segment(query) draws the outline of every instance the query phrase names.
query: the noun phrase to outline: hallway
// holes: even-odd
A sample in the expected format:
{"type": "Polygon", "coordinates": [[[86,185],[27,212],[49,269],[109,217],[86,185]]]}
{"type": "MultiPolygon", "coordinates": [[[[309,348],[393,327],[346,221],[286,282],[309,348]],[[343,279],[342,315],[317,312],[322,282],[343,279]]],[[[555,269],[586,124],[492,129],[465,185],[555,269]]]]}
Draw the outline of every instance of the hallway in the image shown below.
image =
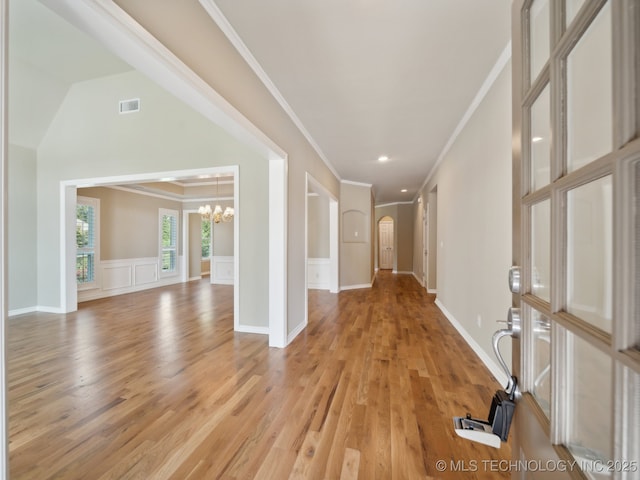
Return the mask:
{"type": "Polygon", "coordinates": [[[233,288],[211,285],[205,280],[85,303],[78,312],[69,315],[29,314],[10,319],[8,329],[10,459],[11,479],[118,479],[122,478],[185,479],[244,478],[273,479],[358,478],[362,479],[473,478],[510,478],[509,473],[484,468],[489,460],[511,459],[509,444],[497,450],[460,439],[453,432],[452,417],[469,412],[478,417],[486,416],[490,399],[498,384],[412,276],[381,272],[372,288],[332,294],[322,291],[309,291],[310,325],[284,350],[268,348],[265,336],[233,332],[233,288]],[[451,471],[454,465],[471,470],[463,473],[451,471]],[[436,461],[444,459],[446,468],[440,473],[436,461]]]}

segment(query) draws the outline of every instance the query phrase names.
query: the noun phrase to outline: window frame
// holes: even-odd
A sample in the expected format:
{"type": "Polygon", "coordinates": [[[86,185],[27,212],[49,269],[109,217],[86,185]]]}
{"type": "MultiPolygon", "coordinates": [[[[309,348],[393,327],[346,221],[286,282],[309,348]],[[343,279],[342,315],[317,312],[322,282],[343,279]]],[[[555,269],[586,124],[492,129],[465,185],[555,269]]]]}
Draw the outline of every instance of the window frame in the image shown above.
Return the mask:
{"type": "MultiPolygon", "coordinates": [[[[100,199],[91,197],[77,196],[76,203],[76,221],[77,219],[77,207],[83,205],[92,207],[94,211],[94,219],[93,223],[94,235],[93,234],[94,242],[93,248],[89,249],[85,251],[93,251],[94,261],[94,271],[93,280],[89,282],[78,283],[76,274],[76,283],[78,291],[82,291],[99,288],[100,266],[100,199]]],[[[76,254],[83,249],[78,247],[76,242],[76,254]]]]}
{"type": "Polygon", "coordinates": [[[159,208],[158,223],[158,265],[159,277],[162,278],[177,276],[180,272],[179,251],[179,224],[180,218],[178,210],[159,208]],[[163,225],[164,217],[173,217],[175,220],[175,244],[169,247],[165,247],[163,244],[163,225]],[[175,264],[173,269],[169,270],[163,270],[163,258],[165,251],[175,251],[175,264]]]}

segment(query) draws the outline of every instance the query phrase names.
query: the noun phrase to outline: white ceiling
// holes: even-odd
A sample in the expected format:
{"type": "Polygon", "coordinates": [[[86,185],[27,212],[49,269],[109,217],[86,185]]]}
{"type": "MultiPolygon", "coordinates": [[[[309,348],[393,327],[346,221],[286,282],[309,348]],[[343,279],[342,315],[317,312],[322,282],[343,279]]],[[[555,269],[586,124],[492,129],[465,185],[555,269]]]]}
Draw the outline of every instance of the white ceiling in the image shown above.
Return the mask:
{"type": "MultiPolygon", "coordinates": [[[[289,105],[323,157],[342,179],[373,185],[377,204],[413,200],[510,38],[510,0],[334,0],[312,1],[290,0],[199,0],[204,4],[214,2],[289,105]],[[389,162],[381,163],[376,159],[381,155],[390,156],[389,162]]],[[[121,72],[131,68],[35,0],[10,0],[10,59],[14,72],[28,71],[30,82],[10,80],[10,132],[16,143],[36,147],[70,84],[75,82],[121,72]],[[47,90],[35,82],[43,83],[46,78],[47,90]],[[27,101],[30,108],[21,108],[27,101]]]]}
{"type": "Polygon", "coordinates": [[[214,1],[248,49],[277,88],[315,142],[324,158],[333,166],[342,179],[373,184],[377,204],[413,199],[510,39],[511,0],[336,0],[311,1],[289,0],[201,0],[203,4],[214,1]],[[376,159],[385,154],[391,159],[383,164],[376,159]]]}

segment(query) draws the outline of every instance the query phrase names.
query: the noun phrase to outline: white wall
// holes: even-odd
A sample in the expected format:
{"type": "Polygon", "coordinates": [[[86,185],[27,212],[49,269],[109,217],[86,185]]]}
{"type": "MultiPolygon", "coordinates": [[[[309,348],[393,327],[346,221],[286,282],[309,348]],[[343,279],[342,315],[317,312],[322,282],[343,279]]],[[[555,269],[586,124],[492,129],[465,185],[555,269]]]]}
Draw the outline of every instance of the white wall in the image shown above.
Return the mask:
{"type": "Polygon", "coordinates": [[[8,310],[12,313],[33,310],[37,302],[37,292],[35,287],[37,283],[37,245],[36,201],[36,151],[11,144],[9,150],[8,175],[8,254],[8,310]]]}
{"type": "MultiPolygon", "coordinates": [[[[490,359],[495,360],[491,344],[492,333],[501,327],[495,320],[505,319],[512,301],[507,284],[508,270],[511,264],[511,74],[511,64],[508,62],[479,106],[444,157],[437,171],[422,191],[422,209],[432,196],[428,194],[437,186],[437,200],[431,208],[437,208],[437,298],[439,303],[467,334],[469,339],[480,347],[490,359]]],[[[503,356],[508,360],[511,356],[509,342],[503,341],[501,345],[503,356]]]]}

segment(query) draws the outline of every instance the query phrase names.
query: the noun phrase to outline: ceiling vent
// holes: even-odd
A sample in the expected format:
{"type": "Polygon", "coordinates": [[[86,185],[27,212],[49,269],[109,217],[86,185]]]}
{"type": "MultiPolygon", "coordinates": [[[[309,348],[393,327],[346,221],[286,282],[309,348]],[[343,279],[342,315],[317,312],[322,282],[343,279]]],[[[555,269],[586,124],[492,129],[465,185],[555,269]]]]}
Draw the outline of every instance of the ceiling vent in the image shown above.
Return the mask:
{"type": "Polygon", "coordinates": [[[119,113],[122,114],[138,112],[140,111],[140,98],[135,98],[137,99],[121,100],[119,103],[119,113]]]}

